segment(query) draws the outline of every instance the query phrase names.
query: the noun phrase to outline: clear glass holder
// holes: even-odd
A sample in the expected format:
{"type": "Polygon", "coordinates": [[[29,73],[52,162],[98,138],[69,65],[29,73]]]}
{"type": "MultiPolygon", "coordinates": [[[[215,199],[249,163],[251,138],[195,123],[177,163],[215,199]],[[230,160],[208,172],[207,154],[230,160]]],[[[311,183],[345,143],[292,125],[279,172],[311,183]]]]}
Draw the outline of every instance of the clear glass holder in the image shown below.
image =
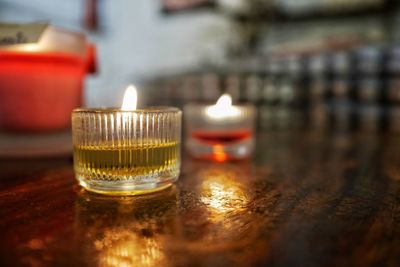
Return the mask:
{"type": "Polygon", "coordinates": [[[238,160],[245,159],[251,156],[254,149],[254,134],[256,111],[253,105],[239,105],[234,107],[237,111],[236,116],[225,118],[212,118],[207,113],[207,109],[211,106],[203,105],[197,105],[191,104],[184,107],[185,134],[186,140],[186,148],[191,156],[198,159],[212,160],[222,162],[228,160],[238,160]]]}
{"type": "Polygon", "coordinates": [[[140,109],[132,111],[125,111],[117,109],[75,109],[72,114],[72,129],[74,152],[74,170],[80,185],[90,191],[106,194],[131,195],[153,192],[166,188],[178,179],[180,171],[181,113],[180,109],[165,107],[155,107],[146,109],[140,109]]]}

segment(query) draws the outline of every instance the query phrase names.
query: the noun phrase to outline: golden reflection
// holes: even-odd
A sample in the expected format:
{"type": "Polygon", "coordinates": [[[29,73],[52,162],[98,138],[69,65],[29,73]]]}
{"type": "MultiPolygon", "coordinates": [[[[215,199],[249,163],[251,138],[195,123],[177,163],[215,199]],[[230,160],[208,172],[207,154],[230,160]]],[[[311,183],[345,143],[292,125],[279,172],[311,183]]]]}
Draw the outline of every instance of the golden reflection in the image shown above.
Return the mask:
{"type": "Polygon", "coordinates": [[[202,178],[200,199],[203,204],[205,204],[212,218],[216,219],[229,213],[235,213],[243,211],[248,201],[248,197],[245,193],[243,187],[237,178],[238,173],[233,169],[223,167],[219,168],[213,168],[200,173],[200,177],[202,178]]]}
{"type": "Polygon", "coordinates": [[[79,193],[77,201],[77,228],[78,238],[82,244],[82,253],[86,254],[84,258],[90,259],[89,265],[97,265],[102,267],[159,266],[159,267],[168,265],[166,257],[165,237],[164,233],[173,231],[169,228],[173,227],[173,218],[176,211],[176,191],[174,187],[161,192],[137,197],[114,197],[98,195],[81,190],[79,193]]]}
{"type": "Polygon", "coordinates": [[[103,238],[95,241],[94,243],[96,250],[100,252],[100,255],[98,265],[102,267],[117,267],[124,266],[128,267],[133,266],[156,266],[164,264],[164,255],[162,246],[160,245],[160,241],[155,238],[149,237],[144,237],[123,228],[116,228],[114,229],[105,229],[103,238]]]}

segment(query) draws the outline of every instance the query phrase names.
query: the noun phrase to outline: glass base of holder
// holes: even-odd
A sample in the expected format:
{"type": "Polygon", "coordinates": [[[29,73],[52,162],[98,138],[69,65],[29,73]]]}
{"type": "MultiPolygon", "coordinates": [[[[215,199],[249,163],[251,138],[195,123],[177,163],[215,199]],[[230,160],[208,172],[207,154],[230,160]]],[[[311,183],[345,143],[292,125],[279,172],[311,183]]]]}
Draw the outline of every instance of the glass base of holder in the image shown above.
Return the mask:
{"type": "Polygon", "coordinates": [[[200,141],[195,138],[190,138],[187,142],[187,148],[191,155],[195,158],[208,160],[212,160],[220,162],[231,160],[240,160],[245,159],[250,157],[254,149],[254,142],[253,138],[248,138],[244,140],[237,142],[231,142],[209,143],[200,141]]]}
{"type": "Polygon", "coordinates": [[[178,179],[178,175],[171,177],[163,178],[156,181],[152,180],[147,183],[142,183],[115,181],[103,181],[88,179],[85,177],[77,175],[76,178],[81,186],[87,190],[93,192],[101,194],[112,195],[138,195],[147,194],[159,191],[165,189],[169,187],[178,179]]]}

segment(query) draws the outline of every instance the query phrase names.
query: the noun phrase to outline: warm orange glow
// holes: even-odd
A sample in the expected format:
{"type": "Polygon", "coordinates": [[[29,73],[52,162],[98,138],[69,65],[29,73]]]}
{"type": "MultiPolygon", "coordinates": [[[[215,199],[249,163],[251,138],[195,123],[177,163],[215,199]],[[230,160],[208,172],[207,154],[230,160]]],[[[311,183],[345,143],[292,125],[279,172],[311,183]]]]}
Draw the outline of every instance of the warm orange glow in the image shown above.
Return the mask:
{"type": "Polygon", "coordinates": [[[216,169],[208,170],[200,174],[204,180],[201,186],[201,200],[207,207],[213,221],[217,221],[226,215],[243,211],[245,209],[245,205],[248,203],[248,199],[241,186],[236,180],[236,173],[224,168],[216,169]]]}
{"type": "Polygon", "coordinates": [[[226,161],[228,158],[228,157],[224,150],[224,146],[219,144],[217,144],[213,146],[213,154],[212,156],[215,161],[222,162],[226,161]]]}
{"type": "Polygon", "coordinates": [[[103,239],[95,241],[95,248],[100,252],[98,265],[102,267],[111,267],[124,266],[128,267],[139,266],[150,267],[163,265],[164,261],[164,255],[160,243],[152,237],[142,237],[131,231],[121,228],[117,228],[113,229],[109,229],[105,230],[103,239]]]}
{"type": "Polygon", "coordinates": [[[132,110],[136,110],[137,104],[137,91],[135,87],[136,86],[130,85],[125,91],[122,105],[121,110],[128,111],[132,110]]]}

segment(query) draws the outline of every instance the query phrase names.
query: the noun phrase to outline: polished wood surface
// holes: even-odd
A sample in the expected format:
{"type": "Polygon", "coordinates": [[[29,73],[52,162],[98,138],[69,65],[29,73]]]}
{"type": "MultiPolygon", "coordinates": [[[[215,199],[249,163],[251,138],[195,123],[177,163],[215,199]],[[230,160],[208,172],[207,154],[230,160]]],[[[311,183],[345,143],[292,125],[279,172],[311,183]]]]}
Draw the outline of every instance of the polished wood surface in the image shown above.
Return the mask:
{"type": "Polygon", "coordinates": [[[0,159],[0,228],[2,232],[0,242],[0,266],[253,266],[400,266],[400,136],[366,133],[271,132],[258,134],[257,149],[253,160],[221,164],[208,162],[196,162],[184,156],[182,174],[178,183],[173,187],[158,193],[135,197],[109,197],[86,192],[75,183],[71,158],[37,159],[0,159]]]}

